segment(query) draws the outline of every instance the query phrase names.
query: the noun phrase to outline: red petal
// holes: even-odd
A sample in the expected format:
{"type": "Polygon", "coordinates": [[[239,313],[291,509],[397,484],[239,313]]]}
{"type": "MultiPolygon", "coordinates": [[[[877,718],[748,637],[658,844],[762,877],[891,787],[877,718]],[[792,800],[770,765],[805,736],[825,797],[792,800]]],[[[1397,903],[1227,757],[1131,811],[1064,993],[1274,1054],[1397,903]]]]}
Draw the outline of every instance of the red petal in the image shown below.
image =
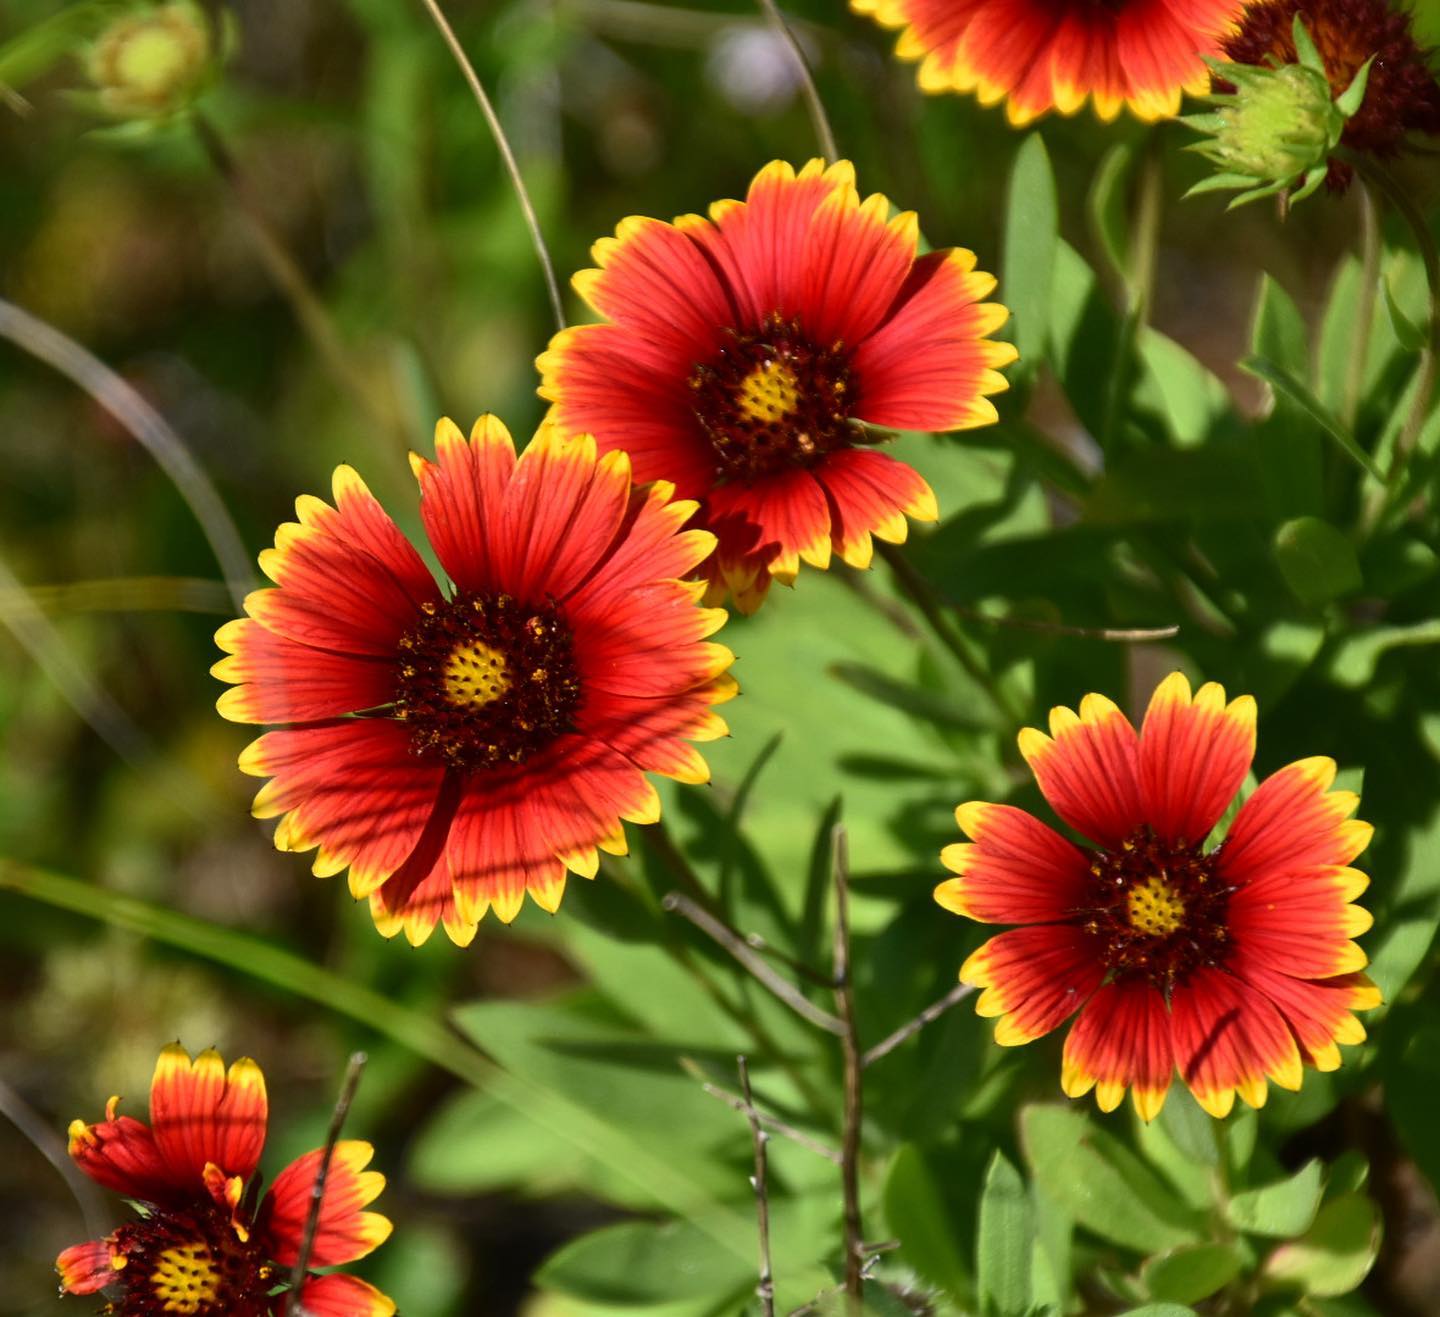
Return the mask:
{"type": "Polygon", "coordinates": [[[57,1257],[55,1267],[59,1274],[63,1291],[78,1295],[87,1295],[99,1292],[117,1279],[119,1270],[114,1264],[117,1259],[123,1267],[124,1257],[114,1251],[106,1240],[96,1240],[68,1247],[57,1257]]]}
{"type": "Polygon", "coordinates": [[[1172,1037],[1177,1066],[1200,1106],[1219,1119],[1230,1112],[1236,1092],[1253,1108],[1264,1104],[1267,1094],[1267,1075],[1283,1088],[1299,1089],[1302,1075],[1300,1053],[1283,1017],[1266,998],[1247,990],[1240,980],[1221,970],[1202,968],[1174,988],[1171,1001],[1172,1037]]]}
{"type": "Polygon", "coordinates": [[[1358,796],[1349,791],[1329,791],[1337,770],[1333,759],[1318,757],[1295,762],[1268,777],[1241,807],[1220,851],[1219,871],[1233,884],[1252,882],[1268,875],[1319,866],[1349,865],[1367,845],[1373,830],[1369,824],[1349,818],[1358,804],[1358,796]]]}
{"type": "Polygon", "coordinates": [[[416,758],[410,751],[409,734],[403,725],[389,719],[357,719],[326,726],[269,732],[252,744],[241,758],[243,771],[273,778],[256,797],[254,811],[259,818],[285,814],[274,839],[279,849],[301,852],[319,846],[314,872],[328,876],[350,867],[351,894],[364,897],[404,863],[414,850],[437,802],[445,769],[416,758]]]}
{"type": "Polygon", "coordinates": [[[1374,923],[1368,911],[1351,903],[1369,882],[1364,875],[1350,868],[1323,867],[1271,873],[1242,886],[1231,896],[1225,920],[1237,949],[1243,949],[1252,961],[1296,978],[1324,978],[1360,970],[1367,962],[1364,954],[1351,939],[1366,931],[1374,923]]]}
{"type": "Polygon", "coordinates": [[[984,397],[1007,388],[1006,380],[994,369],[1015,359],[1014,346],[985,338],[1007,320],[1004,307],[982,301],[994,287],[994,277],[974,270],[974,254],[961,249],[928,253],[916,262],[884,322],[859,345],[853,360],[856,383],[854,414],[873,424],[891,429],[945,431],[991,423],[997,418],[994,406],[984,397]]]}
{"type": "Polygon", "coordinates": [[[820,345],[858,345],[880,323],[903,286],[914,262],[919,224],[913,212],[905,212],[889,221],[890,202],[877,193],[862,201],[853,185],[845,184],[827,195],[813,213],[806,238],[799,319],[808,337],[820,345]]]}
{"type": "Polygon", "coordinates": [[[957,807],[956,818],[963,832],[972,839],[972,844],[955,843],[941,851],[942,862],[959,876],[937,886],[934,896],[942,906],[966,917],[989,923],[1026,924],[1064,921],[1087,903],[1092,879],[1087,856],[1077,847],[1022,810],[1010,806],[973,802],[957,807]]]}
{"type": "Polygon", "coordinates": [[[1005,1046],[1023,1044],[1048,1033],[1079,1009],[1101,984],[1105,968],[1093,940],[1074,924],[1054,924],[1017,928],[992,938],[967,959],[960,972],[960,981],[984,988],[976,1004],[977,1013],[986,1017],[1003,1016],[996,1028],[995,1041],[1005,1046]]]}
{"type": "Polygon", "coordinates": [[[309,1278],[302,1287],[300,1297],[302,1309],[311,1317],[391,1317],[396,1311],[396,1304],[380,1291],[359,1278],[343,1274],[329,1275],[309,1278]]]}
{"type": "Polygon", "coordinates": [[[1066,1038],[1063,1057],[1062,1086],[1067,1096],[1081,1097],[1094,1086],[1098,1105],[1103,1112],[1116,1109],[1129,1087],[1137,1111],[1143,1120],[1152,1120],[1162,1108],[1173,1074],[1170,1019],[1162,993],[1145,979],[1129,978],[1107,983],[1090,999],[1066,1038]]]}
{"type": "Polygon", "coordinates": [[[1272,968],[1239,948],[1229,961],[1227,967],[1249,986],[1272,1002],[1292,1029],[1305,1062],[1325,1071],[1337,1069],[1341,1061],[1337,1043],[1352,1045],[1365,1041],[1366,1032],[1352,1011],[1380,1005],[1380,995],[1372,981],[1362,974],[1347,974],[1319,981],[1296,978],[1272,968]]]}
{"type": "Polygon", "coordinates": [[[173,1043],[162,1051],[153,1074],[150,1096],[150,1110],[155,1142],[176,1178],[200,1188],[204,1185],[206,1163],[212,1163],[226,1175],[247,1180],[254,1174],[264,1143],[269,1114],[263,1074],[249,1057],[235,1061],[227,1071],[219,1053],[209,1048],[193,1060],[182,1046],[173,1043]]]}
{"type": "Polygon", "coordinates": [[[908,530],[906,516],[925,521],[936,521],[938,512],[934,494],[923,478],[909,466],[873,449],[835,449],[812,469],[827,496],[830,508],[832,547],[847,564],[859,568],[869,567],[873,550],[872,535],[893,544],[905,541],[908,530]]]}
{"type": "Polygon", "coordinates": [[[802,559],[820,568],[828,565],[831,551],[831,516],[824,490],[809,470],[798,468],[756,480],[753,484],[734,482],[715,489],[706,514],[720,541],[719,553],[726,553],[728,541],[737,541],[743,553],[764,553],[770,574],[786,584],[794,581],[802,559]]]}
{"type": "Polygon", "coordinates": [[[598,241],[591,254],[601,268],[582,271],[571,280],[584,299],[603,317],[633,330],[663,355],[663,359],[686,371],[697,362],[706,360],[721,346],[723,329],[734,327],[738,314],[712,264],[679,228],[651,218],[629,217],[617,227],[616,236],[598,241]]]}
{"type": "Polygon", "coordinates": [[[193,1185],[176,1176],[161,1154],[149,1127],[134,1118],[114,1115],[117,1099],[112,1099],[107,1109],[107,1120],[91,1125],[77,1119],[69,1127],[68,1152],[78,1166],[97,1183],[127,1197],[154,1203],[167,1201],[178,1192],[193,1190],[193,1185]]]}
{"type": "Polygon", "coordinates": [[[1202,686],[1192,700],[1190,684],[1181,672],[1169,675],[1155,690],[1141,728],[1139,768],[1141,804],[1145,817],[1160,839],[1181,848],[1203,842],[1241,786],[1254,755],[1256,710],[1254,697],[1242,696],[1227,705],[1223,688],[1212,682],[1202,686]]]}
{"type": "Polygon", "coordinates": [[[1065,706],[1050,710],[1050,737],[1030,727],[1020,731],[1019,746],[1048,802],[1068,825],[1109,849],[1115,849],[1144,821],[1137,780],[1138,738],[1132,726],[1112,701],[1095,693],[1082,699],[1079,716],[1065,706]]]}
{"type": "Polygon", "coordinates": [[[498,419],[487,414],[475,422],[469,442],[447,419],[437,424],[435,442],[438,466],[412,456],[412,465],[422,492],[420,512],[429,539],[443,568],[462,594],[495,590],[508,572],[509,550],[498,533],[500,510],[516,464],[514,445],[508,431],[498,419]]]}
{"type": "Polygon", "coordinates": [[[384,705],[394,698],[396,681],[394,663],[348,656],[300,644],[273,633],[254,620],[248,618],[231,621],[216,634],[216,642],[230,655],[212,666],[212,676],[236,684],[218,699],[219,712],[233,721],[258,724],[293,723],[322,720],[384,705]]]}
{"type": "Polygon", "coordinates": [[[1017,5],[992,1],[979,9],[960,40],[955,57],[955,81],[965,89],[977,88],[981,102],[988,105],[1009,95],[1011,122],[1024,123],[1053,107],[1049,58],[1061,14],[1057,11],[1029,4],[1017,5]]]}
{"type": "MultiPolygon", "coordinates": [[[[385,1177],[378,1172],[365,1170],[374,1153],[371,1144],[356,1140],[341,1140],[335,1145],[325,1182],[323,1197],[309,1263],[316,1267],[341,1265],[365,1256],[386,1239],[393,1228],[387,1218],[363,1209],[384,1189],[385,1177]]],[[[324,1150],[318,1148],[294,1161],[278,1175],[258,1214],[257,1224],[273,1261],[283,1267],[293,1266],[298,1255],[324,1150]]]]}

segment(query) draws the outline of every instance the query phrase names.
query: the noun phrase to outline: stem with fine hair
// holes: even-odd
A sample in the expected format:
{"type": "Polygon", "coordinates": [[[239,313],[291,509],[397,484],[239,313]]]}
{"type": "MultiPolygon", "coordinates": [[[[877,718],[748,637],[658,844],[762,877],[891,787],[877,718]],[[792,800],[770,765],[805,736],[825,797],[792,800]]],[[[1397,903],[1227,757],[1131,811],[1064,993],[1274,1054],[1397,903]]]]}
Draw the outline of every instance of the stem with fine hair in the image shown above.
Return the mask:
{"type": "Polygon", "coordinates": [[[492,103],[437,0],[421,0],[461,70],[486,121],[520,206],[541,267],[558,333],[566,329],[566,319],[562,300],[554,269],[538,218],[506,134],[492,103]]]}
{"type": "Polygon", "coordinates": [[[0,298],[0,336],[68,377],[127,430],[149,452],[174,485],[200,525],[223,572],[238,609],[254,583],[250,556],[226,507],[215,488],[180,437],[138,391],[87,350],[54,327],[16,305],[0,298]]]}
{"type": "Polygon", "coordinates": [[[848,871],[848,835],[842,823],[832,830],[832,874],[836,904],[834,967],[836,1004],[845,1029],[841,1035],[843,1076],[843,1117],[841,1159],[844,1231],[844,1270],[847,1307],[853,1317],[863,1310],[864,1252],[859,1189],[859,1164],[863,1110],[863,1061],[859,1042],[853,988],[850,973],[850,937],[848,871]]]}
{"type": "Polygon", "coordinates": [[[827,164],[834,164],[840,157],[832,127],[817,88],[808,60],[800,43],[779,9],[776,0],[758,0],[759,5],[773,29],[790,50],[801,80],[802,91],[817,140],[827,164]]]}
{"type": "Polygon", "coordinates": [[[775,1291],[771,1259],[767,1181],[767,1150],[768,1136],[762,1128],[753,1104],[747,1060],[743,1054],[737,1057],[737,1067],[752,1137],[755,1170],[752,1183],[756,1199],[759,1242],[759,1279],[756,1289],[761,1305],[763,1317],[775,1317],[775,1291]]]}
{"type": "Polygon", "coordinates": [[[305,1317],[301,1296],[318,1229],[326,1184],[336,1145],[359,1084],[367,1059],[365,1052],[356,1052],[351,1055],[334,1109],[311,1191],[311,1199],[296,1260],[292,1272],[286,1306],[287,1317],[305,1317]]]}

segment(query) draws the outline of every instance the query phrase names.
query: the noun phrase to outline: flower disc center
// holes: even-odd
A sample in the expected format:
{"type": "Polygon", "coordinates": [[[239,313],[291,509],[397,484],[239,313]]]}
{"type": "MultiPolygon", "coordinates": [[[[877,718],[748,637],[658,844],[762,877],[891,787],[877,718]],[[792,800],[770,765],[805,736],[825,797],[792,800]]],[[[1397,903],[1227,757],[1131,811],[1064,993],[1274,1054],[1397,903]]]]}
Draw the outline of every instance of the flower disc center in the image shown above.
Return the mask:
{"type": "Polygon", "coordinates": [[[200,1240],[163,1250],[149,1278],[154,1293],[166,1311],[184,1314],[198,1314],[219,1300],[221,1285],[221,1277],[207,1244],[200,1240]]]}
{"type": "Polygon", "coordinates": [[[276,1283],[275,1270],[255,1243],[241,1237],[227,1212],[212,1206],[175,1209],[157,1208],[144,1218],[124,1224],[107,1239],[117,1258],[116,1280],[123,1286],[123,1297],[104,1310],[120,1317],[159,1317],[176,1314],[191,1317],[263,1317],[270,1312],[270,1293],[276,1283]]]}
{"type": "Polygon", "coordinates": [[[580,686],[573,659],[573,636],[562,615],[554,605],[529,606],[508,595],[468,594],[440,603],[427,603],[417,624],[401,638],[394,716],[411,727],[411,748],[417,755],[469,773],[523,760],[573,727],[573,716],[580,699],[580,686]]]}
{"type": "Polygon", "coordinates": [[[1080,912],[1082,925],[1099,943],[1099,953],[1113,976],[1144,975],[1165,992],[1198,968],[1223,962],[1228,948],[1227,908],[1230,890],[1215,874],[1218,851],[1203,855],[1199,846],[1174,848],[1156,838],[1146,826],[1129,835],[1117,851],[1094,852],[1091,868],[1094,901],[1080,912]]]}
{"type": "Polygon", "coordinates": [[[709,362],[696,365],[689,378],[693,414],[713,451],[717,478],[751,480],[798,466],[806,466],[830,450],[856,442],[857,436],[849,422],[850,377],[848,352],[840,341],[823,348],[805,336],[799,321],[772,313],[754,333],[730,332],[727,343],[709,362]]]}

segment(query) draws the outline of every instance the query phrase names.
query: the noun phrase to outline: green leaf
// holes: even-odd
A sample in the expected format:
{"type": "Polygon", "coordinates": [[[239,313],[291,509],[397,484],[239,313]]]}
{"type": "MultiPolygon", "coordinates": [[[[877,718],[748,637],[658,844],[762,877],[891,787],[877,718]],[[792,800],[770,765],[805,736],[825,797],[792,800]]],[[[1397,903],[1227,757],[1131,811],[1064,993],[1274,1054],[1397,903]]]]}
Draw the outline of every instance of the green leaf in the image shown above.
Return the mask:
{"type": "Polygon", "coordinates": [[[1411,646],[1426,646],[1440,644],[1440,618],[1406,625],[1376,626],[1355,633],[1342,640],[1331,655],[1330,672],[1335,681],[1344,688],[1359,688],[1365,686],[1373,679],[1378,662],[1385,653],[1396,648],[1411,646]]]}
{"type": "Polygon", "coordinates": [[[688,1222],[630,1222],[595,1230],[561,1247],[542,1264],[534,1278],[540,1285],[589,1301],[618,1305],[654,1306],[687,1298],[738,1296],[754,1284],[754,1273],[744,1263],[716,1245],[704,1233],[688,1222]]]}
{"type": "Polygon", "coordinates": [[[1195,1311],[1190,1307],[1175,1303],[1162,1302],[1149,1304],[1127,1310],[1118,1317],[1196,1317],[1195,1311]]]}
{"type": "Polygon", "coordinates": [[[1137,342],[1143,373],[1137,385],[1134,401],[1136,406],[1153,408],[1161,415],[1172,440],[1183,447],[1201,443],[1215,424],[1228,410],[1228,394],[1222,383],[1188,351],[1169,337],[1146,326],[1140,331],[1137,342]]]}
{"type": "Polygon", "coordinates": [[[962,1302],[969,1288],[969,1274],[958,1244],[958,1233],[949,1218],[944,1200],[920,1149],[911,1143],[900,1146],[890,1165],[883,1192],[884,1211],[890,1232],[900,1241],[900,1255],[926,1280],[942,1289],[957,1302],[962,1302]]]}
{"type": "Polygon", "coordinates": [[[977,1287],[981,1312],[999,1317],[1023,1317],[1030,1311],[1032,1294],[1031,1274],[1035,1243],[1033,1213],[1028,1191],[1022,1177],[1000,1151],[995,1152],[987,1170],[979,1210],[977,1242],[977,1287]]]}
{"type": "Polygon", "coordinates": [[[841,662],[830,665],[830,675],[862,694],[907,714],[938,726],[970,730],[982,730],[991,725],[972,706],[968,706],[942,692],[929,690],[911,683],[895,679],[864,664],[841,662]]]}
{"type": "Polygon", "coordinates": [[[1215,520],[1252,517],[1263,511],[1253,457],[1242,449],[1209,445],[1186,449],[1148,448],[1125,453],[1111,464],[1094,489],[1087,510],[1090,522],[1112,525],[1180,519],[1215,520]]]}
{"type": "Polygon", "coordinates": [[[1382,283],[1386,305],[1396,337],[1404,351],[1411,353],[1419,352],[1424,348],[1426,340],[1425,331],[1411,320],[1397,302],[1390,280],[1385,278],[1382,283]]]}
{"type": "Polygon", "coordinates": [[[1300,381],[1278,364],[1260,356],[1251,356],[1238,363],[1240,368],[1270,384],[1277,394],[1292,401],[1363,470],[1383,486],[1385,479],[1369,455],[1361,449],[1346,429],[1300,381]]]}
{"type": "Polygon", "coordinates": [[[1004,231],[1001,294],[1011,313],[1014,337],[1020,355],[1018,371],[1029,371],[1039,364],[1047,349],[1052,284],[1058,235],[1058,210],[1055,182],[1042,135],[1032,132],[1020,146],[1011,175],[1004,231]]]}
{"type": "MultiPolygon", "coordinates": [[[[1271,514],[1280,517],[1321,511],[1325,506],[1323,440],[1298,407],[1282,396],[1276,396],[1274,410],[1255,425],[1251,433],[1271,514]]],[[[1267,274],[1261,281],[1251,340],[1252,352],[1283,367],[1297,378],[1304,379],[1310,376],[1309,346],[1304,318],[1287,292],[1267,274]]]]}
{"type": "Polygon", "coordinates": [[[1358,591],[1364,583],[1354,546],[1341,531],[1318,517],[1306,516],[1289,520],[1277,530],[1274,542],[1274,554],[1281,573],[1290,589],[1302,603],[1317,607],[1358,591]]]}
{"type": "Polygon", "coordinates": [[[1142,1269],[1142,1278],[1148,1290],[1156,1299],[1184,1303],[1195,1303],[1215,1293],[1233,1280],[1241,1271],[1244,1262],[1234,1245],[1220,1243],[1204,1243],[1174,1250],[1148,1261],[1142,1269]]]}
{"type": "Polygon", "coordinates": [[[1214,1120],[1201,1108],[1187,1088],[1175,1086],[1170,1093],[1158,1119],[1178,1151],[1198,1166],[1213,1167],[1218,1161],[1218,1147],[1215,1135],[1214,1120]]]}
{"type": "Polygon", "coordinates": [[[80,54],[87,39],[100,31],[108,11],[115,12],[116,6],[106,0],[97,0],[93,3],[72,4],[47,18],[28,25],[0,45],[0,83],[16,90],[49,71],[59,61],[73,54],[80,54]]]}
{"type": "Polygon", "coordinates": [[[1127,278],[1130,263],[1125,190],[1124,185],[1135,153],[1128,143],[1113,144],[1103,156],[1095,173],[1085,205],[1091,227],[1097,237],[1115,276],[1122,281],[1127,278]]]}
{"type": "Polygon", "coordinates": [[[1381,1241],[1381,1221],[1375,1204],[1360,1194],[1341,1195],[1325,1205],[1304,1237],[1277,1248],[1264,1265],[1263,1276],[1272,1284],[1298,1287],[1310,1296],[1327,1297],[1345,1294],[1359,1286],[1374,1264],[1381,1241]]]}
{"type": "Polygon", "coordinates": [[[1252,354],[1272,361],[1301,378],[1308,377],[1310,368],[1308,339],[1304,318],[1293,300],[1281,285],[1267,274],[1261,277],[1251,341],[1252,354]]]}
{"type": "Polygon", "coordinates": [[[1021,1114],[1022,1143],[1031,1172],[1049,1196],[1066,1208],[1081,1225],[1104,1238],[1146,1254],[1198,1241],[1202,1231],[1201,1216],[1181,1203],[1134,1154],[1106,1132],[1094,1127],[1078,1111],[1056,1106],[1029,1106],[1021,1114]]]}
{"type": "Polygon", "coordinates": [[[1225,1206],[1225,1216],[1230,1225],[1251,1234],[1283,1238],[1296,1236],[1306,1230],[1315,1219],[1323,1188],[1323,1165],[1318,1159],[1312,1159],[1293,1175],[1280,1182],[1235,1194],[1225,1206]]]}

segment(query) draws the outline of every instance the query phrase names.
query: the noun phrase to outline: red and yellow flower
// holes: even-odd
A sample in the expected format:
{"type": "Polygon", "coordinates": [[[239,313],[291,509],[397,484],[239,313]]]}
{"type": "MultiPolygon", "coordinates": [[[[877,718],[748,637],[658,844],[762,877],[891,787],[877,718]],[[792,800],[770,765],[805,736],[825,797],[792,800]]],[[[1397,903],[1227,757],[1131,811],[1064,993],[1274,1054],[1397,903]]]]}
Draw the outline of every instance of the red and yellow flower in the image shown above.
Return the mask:
{"type": "Polygon", "coordinates": [[[1224,1117],[1238,1094],[1253,1107],[1265,1102],[1268,1081],[1298,1089],[1304,1063],[1328,1071],[1340,1065],[1339,1043],[1358,1044],[1366,1035],[1352,1011],[1377,1006],[1380,993],[1362,972],[1367,957],[1352,939],[1372,925],[1369,913],[1352,903],[1369,881],[1351,865],[1372,836],[1369,824],[1350,818],[1359,800],[1353,792],[1331,790],[1337,766],[1325,757],[1297,761],[1269,776],[1242,804],[1222,843],[1207,852],[1203,845],[1247,775],[1255,749],[1255,702],[1245,695],[1227,704],[1222,687],[1209,682],[1193,694],[1185,676],[1175,672],[1156,688],[1139,733],[1113,702],[1097,694],[1050,714],[1050,736],[1027,727],[1019,746],[1051,808],[1087,842],[1079,846],[1022,810],[977,801],[959,806],[956,819],[971,841],[946,847],[941,860],[957,875],[935,889],[941,906],[979,922],[1020,925],[989,940],[963,964],[960,979],[983,989],[976,1010],[998,1020],[995,1039],[1004,1046],[1030,1042],[1080,1012],[1064,1046],[1062,1087],[1073,1098],[1094,1089],[1101,1110],[1114,1110],[1128,1088],[1143,1119],[1159,1113],[1176,1069],[1206,1112],[1224,1117]]]}
{"type": "MultiPolygon", "coordinates": [[[[263,1073],[248,1057],[226,1068],[218,1052],[207,1050],[194,1059],[177,1043],[162,1050],[151,1083],[149,1124],[117,1113],[118,1098],[111,1097],[101,1123],[72,1122],[68,1148],[76,1164],[98,1184],[142,1205],[142,1214],[104,1238],[66,1248],[56,1262],[64,1292],[86,1296],[109,1288],[115,1296],[103,1310],[118,1317],[159,1317],[169,1313],[196,1317],[282,1317],[289,1297],[287,1283],[299,1257],[323,1149],[307,1153],[285,1168],[259,1202],[255,1173],[267,1134],[268,1106],[263,1073]]],[[[385,1186],[382,1174],[366,1170],[374,1151],[368,1143],[348,1139],[335,1144],[307,1265],[329,1268],[365,1257],[390,1235],[390,1221],[365,1209],[385,1186]]],[[[298,1297],[311,1317],[388,1317],[397,1310],[389,1298],[356,1276],[307,1274],[298,1297]]]]}
{"type": "Polygon", "coordinates": [[[888,27],[901,29],[896,52],[900,58],[919,61],[918,82],[924,92],[974,92],[985,106],[1006,100],[1008,120],[1019,127],[1052,110],[1071,115],[1091,99],[1100,118],[1112,121],[1124,106],[1146,121],[1178,114],[1182,93],[1203,94],[1211,83],[1203,58],[1219,56],[1221,40],[1235,28],[1244,0],[851,0],[852,8],[888,27]]]}
{"type": "Polygon", "coordinates": [[[573,285],[606,323],[565,329],[538,360],[550,421],[566,433],[593,433],[602,451],[626,450],[638,481],[664,479],[701,504],[703,524],[718,536],[717,554],[704,567],[717,603],[729,593],[746,613],[759,606],[773,578],[792,583],[802,561],[824,569],[834,553],[853,566],[869,565],[873,535],[895,543],[906,538],[906,517],[935,520],[936,498],[918,473],[875,447],[884,436],[869,429],[950,431],[992,423],[997,415],[987,396],[1007,387],[997,368],[1015,359],[1013,346],[986,338],[1006,320],[1005,308],[984,301],[996,284],[967,250],[949,249],[917,257],[918,223],[911,211],[892,217],[883,196],[860,197],[851,164],[811,161],[798,172],[779,160],[759,171],[744,201],[727,200],[669,223],[632,216],[592,249],[598,267],[576,274],[573,285]]]}
{"type": "Polygon", "coordinates": [[[280,817],[274,844],[283,851],[317,850],[313,871],[327,877],[348,868],[351,894],[367,899],[379,931],[420,943],[440,921],[456,944],[467,944],[487,910],[509,923],[529,895],[548,912],[559,908],[568,871],[592,877],[601,851],[625,852],[622,821],[655,822],[661,805],[647,772],[703,783],[709,770],[691,744],[727,733],[712,706],[735,693],[729,650],[704,639],[725,622],[724,610],[697,607],[700,585],[683,581],[712,550],[713,535],[683,526],[696,508],[662,482],[634,489],[627,456],[543,429],[518,460],[510,435],[495,418],[478,421],[468,442],[448,420],[437,427],[435,464],[413,455],[423,525],[452,587],[444,590],[353,469],[336,470],[332,504],[304,495],[260,563],[279,588],[257,591],[245,601],[247,616],[222,628],[216,640],[229,654],[212,671],[235,686],[219,698],[220,713],[239,722],[289,725],[261,736],[240,757],[243,771],[270,779],[254,799],[256,817],[280,817]]]}

